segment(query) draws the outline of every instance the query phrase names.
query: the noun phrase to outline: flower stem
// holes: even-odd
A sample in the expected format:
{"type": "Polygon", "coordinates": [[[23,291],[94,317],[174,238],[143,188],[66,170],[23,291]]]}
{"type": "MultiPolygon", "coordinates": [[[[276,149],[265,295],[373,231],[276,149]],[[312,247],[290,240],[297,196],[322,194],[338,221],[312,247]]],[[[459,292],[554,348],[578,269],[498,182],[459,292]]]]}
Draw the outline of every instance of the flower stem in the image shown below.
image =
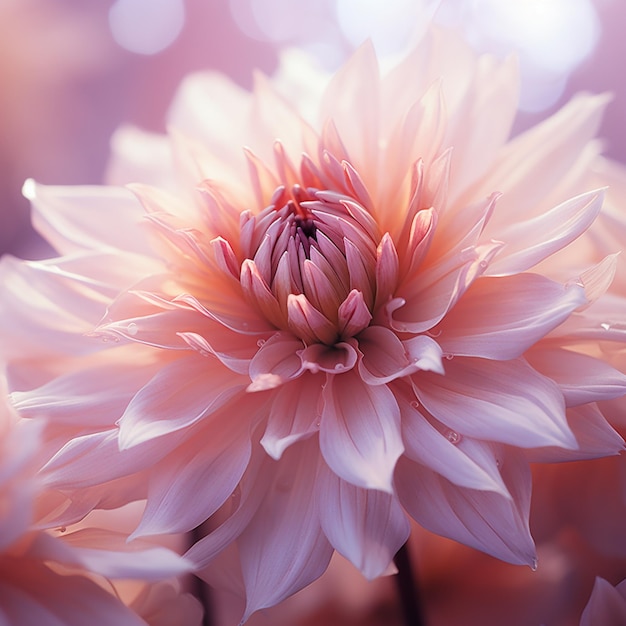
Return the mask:
{"type": "MultiPolygon", "coordinates": [[[[201,578],[193,574],[191,576],[190,590],[193,595],[200,603],[203,609],[203,615],[202,626],[214,626],[213,620],[210,588],[201,578]]],[[[200,526],[188,532],[191,547],[204,536],[200,526]]]]}
{"type": "Polygon", "coordinates": [[[408,544],[406,542],[394,557],[394,562],[398,570],[398,574],[395,577],[396,584],[402,608],[404,623],[408,626],[426,626],[426,622],[423,614],[423,606],[420,600],[420,596],[416,578],[412,567],[408,549],[408,544]]]}

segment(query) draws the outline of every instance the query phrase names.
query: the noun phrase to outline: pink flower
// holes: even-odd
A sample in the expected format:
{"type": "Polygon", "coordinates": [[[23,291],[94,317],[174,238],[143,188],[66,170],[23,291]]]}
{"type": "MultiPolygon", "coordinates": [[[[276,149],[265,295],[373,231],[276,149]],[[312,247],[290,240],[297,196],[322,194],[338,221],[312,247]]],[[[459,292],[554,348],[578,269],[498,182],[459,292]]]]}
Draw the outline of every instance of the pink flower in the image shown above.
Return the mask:
{"type": "MultiPolygon", "coordinates": [[[[133,546],[126,543],[126,536],[117,529],[119,522],[117,513],[112,519],[110,512],[108,526],[90,527],[89,517],[78,527],[45,530],[45,520],[59,500],[57,494],[45,492],[36,474],[43,422],[18,420],[7,406],[4,393],[0,398],[0,615],[4,624],[63,624],[69,626],[97,625],[160,626],[167,624],[200,624],[202,610],[195,599],[183,593],[175,577],[189,571],[189,564],[169,549],[145,542],[133,546]],[[155,587],[178,613],[182,621],[161,619],[168,609],[150,596],[155,587]],[[121,583],[113,579],[133,579],[134,590],[125,603],[119,599],[129,582],[121,583]]],[[[4,392],[4,380],[0,378],[4,392]]]]}
{"type": "Polygon", "coordinates": [[[117,182],[125,182],[125,166],[162,186],[133,185],[133,194],[115,187],[52,188],[29,182],[24,190],[33,203],[35,224],[63,256],[36,264],[4,259],[2,324],[13,330],[1,346],[13,363],[14,402],[24,417],[47,418],[45,482],[73,498],[66,516],[75,519],[110,499],[147,499],[144,515],[132,537],[189,531],[207,521],[208,534],[187,552],[206,580],[245,594],[244,616],[277,603],[320,576],[336,549],[371,579],[393,570],[392,558],[411,533],[407,513],[425,527],[513,563],[537,564],[528,524],[531,485],[528,459],[586,458],[618,453],[624,444],[594,404],[624,394],[626,378],[597,355],[582,353],[558,330],[570,320],[586,320],[586,308],[606,291],[614,272],[613,256],[587,268],[572,263],[555,281],[548,260],[586,231],[600,212],[603,191],[594,190],[568,197],[566,183],[582,166],[607,98],[582,95],[541,126],[509,141],[518,88],[515,64],[476,57],[454,35],[432,30],[413,53],[383,77],[367,44],[330,80],[290,57],[273,83],[260,76],[251,95],[212,74],[190,76],[171,110],[171,146],[131,130],[117,136],[118,162],[111,168],[117,182]]]}
{"type": "Polygon", "coordinates": [[[602,626],[619,626],[626,623],[626,581],[623,581],[614,587],[608,582],[599,576],[596,580],[590,599],[581,617],[580,626],[593,626],[602,624],[602,626]]]}

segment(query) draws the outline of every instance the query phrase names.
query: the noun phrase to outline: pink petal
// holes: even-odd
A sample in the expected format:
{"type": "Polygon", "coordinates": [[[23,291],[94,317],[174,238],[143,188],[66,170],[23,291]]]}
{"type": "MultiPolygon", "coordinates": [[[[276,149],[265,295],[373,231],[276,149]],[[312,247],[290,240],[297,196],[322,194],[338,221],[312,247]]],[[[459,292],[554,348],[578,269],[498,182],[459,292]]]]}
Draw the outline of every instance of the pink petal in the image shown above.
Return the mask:
{"type": "Polygon", "coordinates": [[[12,393],[13,404],[22,416],[46,418],[57,424],[66,423],[89,425],[93,428],[110,426],[124,411],[131,398],[160,368],[161,364],[146,360],[138,367],[139,355],[134,353],[135,361],[118,363],[114,367],[109,363],[60,376],[32,391],[17,391],[12,393]],[[115,389],[115,393],[111,393],[111,389],[115,389]]]}
{"type": "Polygon", "coordinates": [[[120,450],[118,440],[119,430],[115,429],[75,437],[63,446],[42,469],[43,477],[46,484],[52,487],[62,489],[77,489],[83,487],[93,486],[131,474],[152,466],[170,451],[178,443],[175,437],[165,443],[159,440],[149,440],[130,449],[120,450]]]}
{"type": "Polygon", "coordinates": [[[620,626],[626,623],[626,584],[623,582],[615,587],[601,577],[596,577],[590,598],[581,616],[580,626],[620,626]]]}
{"type": "Polygon", "coordinates": [[[594,459],[607,456],[618,455],[626,449],[624,441],[618,432],[613,429],[595,404],[585,404],[568,409],[567,414],[568,422],[577,441],[579,447],[575,450],[567,450],[556,447],[546,447],[527,451],[527,458],[533,462],[547,462],[551,463],[564,461],[594,459]]]}
{"type": "Polygon", "coordinates": [[[332,346],[327,346],[323,344],[312,344],[300,352],[300,358],[302,361],[302,367],[314,373],[322,371],[334,374],[347,371],[353,368],[356,364],[359,356],[356,339],[349,339],[346,341],[337,343],[332,346]]]}
{"type": "Polygon", "coordinates": [[[187,428],[201,419],[210,415],[244,390],[247,381],[245,377],[237,375],[215,362],[209,365],[206,359],[199,356],[187,356],[165,366],[143,387],[136,393],[119,421],[120,431],[119,435],[120,449],[124,450],[155,438],[187,428]]]}
{"type": "Polygon", "coordinates": [[[321,529],[315,500],[311,495],[314,491],[318,457],[319,453],[316,441],[305,441],[289,448],[280,460],[275,472],[273,481],[253,519],[239,537],[238,544],[247,600],[244,621],[255,611],[275,604],[309,584],[326,570],[333,550],[321,529]]]}
{"type": "Polygon", "coordinates": [[[411,516],[420,524],[432,532],[455,540],[488,553],[510,563],[536,566],[536,554],[528,523],[530,503],[531,475],[526,461],[510,451],[501,463],[502,476],[511,497],[507,498],[492,491],[480,491],[463,488],[452,484],[441,476],[404,458],[400,460],[396,474],[396,484],[400,500],[411,516]]]}
{"type": "MultiPolygon", "coordinates": [[[[181,445],[172,453],[160,462],[159,469],[150,478],[146,508],[140,523],[133,533],[132,538],[150,535],[187,532],[198,526],[212,515],[234,491],[248,464],[251,448],[249,426],[244,420],[233,419],[230,410],[198,431],[195,437],[181,445]]],[[[241,402],[232,409],[233,413],[250,415],[256,407],[247,398],[245,403],[241,402]]]]}
{"type": "Polygon", "coordinates": [[[260,391],[273,388],[300,376],[303,371],[301,360],[298,354],[303,348],[303,343],[290,333],[279,331],[268,340],[263,342],[250,364],[249,373],[252,383],[247,387],[247,391],[260,391]]]}
{"type": "Polygon", "coordinates": [[[372,318],[371,313],[365,302],[362,292],[355,289],[352,289],[338,308],[338,329],[342,336],[347,337],[352,337],[368,326],[372,318]]]}
{"type": "Polygon", "coordinates": [[[370,326],[358,335],[359,348],[363,356],[358,366],[361,377],[368,385],[378,385],[385,384],[408,373],[412,373],[416,368],[407,357],[404,345],[393,331],[381,326],[370,326]]]}
{"type": "Polygon", "coordinates": [[[425,371],[431,371],[441,374],[445,373],[442,361],[443,353],[440,346],[437,341],[426,335],[418,335],[402,342],[405,350],[415,369],[425,371]]]}
{"type": "Polygon", "coordinates": [[[551,347],[549,344],[545,346],[540,345],[530,351],[527,358],[534,367],[543,374],[556,382],[564,396],[567,406],[573,406],[621,397],[626,393],[626,375],[614,368],[604,361],[575,351],[557,347],[551,347]]]}
{"type": "Polygon", "coordinates": [[[377,309],[391,298],[397,286],[399,271],[399,266],[398,255],[393,242],[388,233],[385,233],[378,246],[377,250],[376,273],[376,295],[375,308],[377,309]]]}
{"type": "Polygon", "coordinates": [[[417,408],[418,402],[403,394],[396,394],[401,411],[402,433],[405,449],[405,455],[412,460],[422,464],[441,475],[457,486],[484,491],[493,491],[507,497],[508,494],[500,476],[495,458],[492,454],[492,463],[480,463],[464,451],[465,446],[459,446],[460,436],[452,431],[444,432],[437,430],[417,408]]]}
{"type": "Polygon", "coordinates": [[[70,565],[77,565],[91,572],[96,573],[108,578],[121,579],[133,579],[155,581],[180,575],[191,571],[192,564],[171,550],[141,542],[129,543],[125,534],[100,529],[86,528],[64,535],[61,540],[41,532],[33,541],[29,554],[39,559],[70,565]]]}
{"type": "Polygon", "coordinates": [[[320,446],[323,457],[334,472],[347,481],[357,486],[393,493],[392,482],[393,471],[397,460],[402,453],[403,447],[400,432],[400,414],[397,402],[391,390],[385,385],[369,386],[352,370],[340,375],[330,375],[323,393],[324,405],[320,427],[320,446]]]}
{"type": "Polygon", "coordinates": [[[410,526],[406,516],[395,496],[376,490],[360,488],[344,481],[322,463],[316,482],[316,490],[322,528],[330,542],[337,551],[352,562],[367,579],[371,580],[386,573],[394,556],[410,535],[410,526]]]}
{"type": "Polygon", "coordinates": [[[446,372],[444,376],[427,372],[422,372],[412,377],[418,399],[435,418],[456,432],[489,441],[496,441],[526,448],[554,445],[566,448],[576,448],[576,441],[566,422],[563,398],[557,386],[547,378],[539,374],[522,360],[502,361],[456,357],[446,363],[446,372]]]}
{"type": "Polygon", "coordinates": [[[58,574],[39,561],[28,562],[28,567],[14,567],[7,582],[0,582],[0,600],[3,612],[8,624],[39,624],[49,626],[83,626],[87,624],[98,626],[145,626],[146,622],[126,606],[116,597],[85,576],[58,574]]]}
{"type": "Polygon", "coordinates": [[[496,189],[503,193],[498,210],[494,215],[487,230],[487,236],[498,238],[494,233],[499,231],[503,224],[508,224],[519,207],[525,207],[536,215],[543,213],[547,207],[542,202],[548,195],[570,171],[586,146],[595,137],[601,121],[603,112],[610,98],[607,94],[595,95],[581,94],[573,99],[548,119],[519,135],[504,146],[495,164],[474,193],[487,194],[496,189]],[[531,179],[533,184],[527,185],[531,179]]]}
{"type": "Polygon", "coordinates": [[[298,379],[278,389],[274,394],[266,428],[260,443],[269,455],[276,460],[280,459],[285,450],[295,442],[308,437],[318,431],[321,414],[322,387],[326,376],[306,373],[298,379]]]}
{"type": "Polygon", "coordinates": [[[80,251],[109,250],[113,249],[126,251],[151,257],[153,254],[146,231],[140,226],[145,213],[141,204],[129,190],[119,187],[76,186],[72,187],[52,186],[40,185],[29,179],[24,187],[24,195],[33,203],[33,222],[36,229],[60,254],[69,254],[80,251]],[[90,206],[90,211],[84,210],[84,206],[90,206]]]}
{"type": "MultiPolygon", "coordinates": [[[[322,117],[332,119],[344,143],[351,158],[349,160],[362,175],[376,170],[379,147],[379,72],[375,53],[372,44],[368,42],[358,49],[347,63],[334,75],[327,88],[322,103],[322,117]],[[359,103],[358,107],[354,107],[355,102],[359,103]]],[[[371,192],[375,193],[372,181],[367,176],[365,180],[371,192]]]]}
{"type": "Polygon", "coordinates": [[[497,276],[513,274],[525,271],[566,246],[586,231],[599,214],[603,200],[603,191],[588,192],[567,201],[533,218],[503,228],[494,235],[499,240],[505,242],[504,247],[487,271],[488,275],[497,276]]]}
{"type": "Polygon", "coordinates": [[[473,284],[437,328],[437,340],[443,351],[449,354],[465,356],[477,356],[500,360],[516,359],[535,343],[565,319],[578,307],[586,302],[583,289],[574,285],[561,285],[539,275],[531,274],[522,274],[500,279],[481,278],[473,284]]]}
{"type": "Polygon", "coordinates": [[[224,365],[229,369],[239,374],[248,374],[251,361],[258,349],[258,343],[248,336],[233,332],[223,326],[220,332],[210,332],[210,342],[203,336],[194,332],[178,332],[177,335],[190,347],[203,356],[213,355],[224,365]]]}
{"type": "Polygon", "coordinates": [[[330,345],[334,344],[337,338],[337,331],[335,325],[331,322],[320,312],[312,306],[306,297],[302,294],[298,295],[290,294],[287,301],[288,315],[289,326],[297,336],[302,338],[306,343],[314,343],[321,342],[330,345]]]}

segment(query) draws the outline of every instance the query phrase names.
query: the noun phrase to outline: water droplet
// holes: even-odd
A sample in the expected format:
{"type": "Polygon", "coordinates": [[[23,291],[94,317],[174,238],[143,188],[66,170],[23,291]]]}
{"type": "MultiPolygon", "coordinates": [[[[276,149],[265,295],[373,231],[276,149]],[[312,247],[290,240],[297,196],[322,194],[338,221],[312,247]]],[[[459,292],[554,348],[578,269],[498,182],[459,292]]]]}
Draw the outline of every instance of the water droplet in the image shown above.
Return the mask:
{"type": "Polygon", "coordinates": [[[419,408],[420,405],[418,401],[416,400],[414,400],[410,402],[410,406],[416,409],[419,408]]]}
{"type": "Polygon", "coordinates": [[[317,422],[316,424],[316,428],[320,428],[320,422],[317,422]]]}
{"type": "Polygon", "coordinates": [[[484,260],[479,262],[479,267],[484,270],[485,269],[488,267],[488,262],[484,260]]]}
{"type": "Polygon", "coordinates": [[[258,339],[256,343],[259,348],[263,347],[266,341],[265,339],[258,339]]]}
{"type": "Polygon", "coordinates": [[[533,557],[532,563],[531,566],[532,571],[537,571],[538,567],[538,561],[537,557],[533,557]]]}
{"type": "Polygon", "coordinates": [[[462,438],[462,437],[458,432],[451,430],[449,430],[446,435],[446,437],[448,441],[455,445],[459,444],[462,438]]]}
{"type": "Polygon", "coordinates": [[[339,363],[337,363],[334,367],[334,368],[336,371],[340,371],[346,368],[345,367],[343,364],[339,363]]]}
{"type": "Polygon", "coordinates": [[[502,465],[502,461],[500,459],[496,458],[496,464],[497,468],[501,468],[502,465]]]}
{"type": "Polygon", "coordinates": [[[65,533],[67,530],[66,526],[62,526],[57,529],[59,533],[65,533]]]}
{"type": "Polygon", "coordinates": [[[112,340],[114,343],[118,343],[120,342],[120,338],[119,337],[114,335],[112,338],[112,340]]]}
{"type": "Polygon", "coordinates": [[[138,326],[134,323],[130,323],[127,328],[127,331],[129,335],[134,336],[137,334],[138,330],[138,326]]]}
{"type": "Polygon", "coordinates": [[[454,355],[450,354],[445,354],[445,359],[451,361],[454,357],[454,355]]]}
{"type": "Polygon", "coordinates": [[[611,329],[611,325],[608,323],[601,323],[600,325],[602,329],[606,330],[604,331],[608,331],[611,329]]]}
{"type": "Polygon", "coordinates": [[[103,335],[101,338],[101,341],[104,343],[108,343],[109,341],[109,337],[107,335],[103,335]]]}

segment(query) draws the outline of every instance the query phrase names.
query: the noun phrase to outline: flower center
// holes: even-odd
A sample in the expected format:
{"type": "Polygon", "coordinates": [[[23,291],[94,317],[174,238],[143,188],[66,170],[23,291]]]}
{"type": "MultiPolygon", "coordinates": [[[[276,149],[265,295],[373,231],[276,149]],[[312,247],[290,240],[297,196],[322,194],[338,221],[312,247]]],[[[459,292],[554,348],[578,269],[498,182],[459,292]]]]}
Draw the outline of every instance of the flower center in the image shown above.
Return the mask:
{"type": "Polygon", "coordinates": [[[354,334],[369,324],[373,313],[376,295],[376,277],[377,247],[381,239],[377,226],[367,211],[351,198],[337,193],[294,185],[290,190],[280,186],[275,192],[270,205],[257,215],[246,214],[241,224],[241,247],[245,259],[242,264],[241,281],[248,298],[278,328],[290,330],[307,343],[320,342],[331,345],[354,334]],[[358,310],[359,321],[356,325],[350,322],[358,310]]]}

